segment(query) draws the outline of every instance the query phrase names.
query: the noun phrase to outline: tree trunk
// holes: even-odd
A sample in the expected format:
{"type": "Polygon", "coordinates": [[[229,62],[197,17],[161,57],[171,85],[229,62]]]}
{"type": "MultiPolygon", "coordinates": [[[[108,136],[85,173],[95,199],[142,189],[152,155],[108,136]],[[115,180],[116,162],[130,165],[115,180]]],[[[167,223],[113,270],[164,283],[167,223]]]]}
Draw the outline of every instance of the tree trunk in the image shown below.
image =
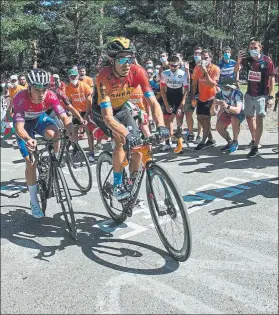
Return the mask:
{"type": "Polygon", "coordinates": [[[254,6],[253,23],[253,32],[252,36],[256,36],[258,35],[259,21],[259,0],[254,0],[254,6]]]}
{"type": "Polygon", "coordinates": [[[18,55],[18,59],[19,63],[18,61],[18,67],[21,72],[23,68],[23,52],[20,52],[18,55]]]}
{"type": "Polygon", "coordinates": [[[32,40],[31,44],[32,46],[32,57],[33,69],[39,68],[38,67],[38,51],[39,53],[38,46],[38,40],[32,40]]]}

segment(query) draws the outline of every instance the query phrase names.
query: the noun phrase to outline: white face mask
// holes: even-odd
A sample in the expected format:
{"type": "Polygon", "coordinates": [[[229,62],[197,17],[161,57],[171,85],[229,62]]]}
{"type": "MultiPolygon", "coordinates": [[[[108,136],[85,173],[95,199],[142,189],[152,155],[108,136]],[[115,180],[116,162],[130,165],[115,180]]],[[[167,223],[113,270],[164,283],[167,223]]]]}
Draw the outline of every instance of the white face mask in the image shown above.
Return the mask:
{"type": "Polygon", "coordinates": [[[17,87],[18,85],[18,81],[17,81],[13,83],[11,83],[11,87],[17,87]]]}
{"type": "Polygon", "coordinates": [[[7,85],[8,88],[12,87],[12,85],[13,84],[9,83],[7,85]]]}
{"type": "Polygon", "coordinates": [[[1,86],[2,88],[5,87],[5,83],[1,83],[1,86]]]}
{"type": "Polygon", "coordinates": [[[202,60],[201,63],[202,66],[205,67],[206,67],[210,64],[211,60],[202,60]]]}
{"type": "Polygon", "coordinates": [[[231,90],[223,90],[222,88],[222,94],[225,96],[229,96],[231,94],[231,90]]]}
{"type": "Polygon", "coordinates": [[[79,80],[77,79],[75,80],[71,80],[71,82],[73,85],[77,85],[77,84],[79,80]]]}

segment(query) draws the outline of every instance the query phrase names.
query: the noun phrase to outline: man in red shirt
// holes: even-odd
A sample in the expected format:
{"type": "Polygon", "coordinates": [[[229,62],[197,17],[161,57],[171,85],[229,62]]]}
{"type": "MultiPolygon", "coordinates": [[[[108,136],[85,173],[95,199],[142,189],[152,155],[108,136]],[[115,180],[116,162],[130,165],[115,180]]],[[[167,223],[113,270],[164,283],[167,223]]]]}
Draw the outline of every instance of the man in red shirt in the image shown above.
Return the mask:
{"type": "Polygon", "coordinates": [[[238,55],[237,63],[235,67],[236,72],[240,70],[241,66],[247,70],[248,78],[248,88],[245,97],[245,108],[244,110],[252,138],[250,145],[251,149],[247,156],[249,158],[256,157],[259,153],[258,148],[263,130],[263,119],[266,114],[267,107],[271,107],[274,100],[275,73],[275,69],[271,58],[261,53],[262,47],[261,43],[257,40],[252,40],[249,44],[249,55],[244,51],[240,51],[238,55]],[[256,113],[256,119],[254,118],[256,113]]]}

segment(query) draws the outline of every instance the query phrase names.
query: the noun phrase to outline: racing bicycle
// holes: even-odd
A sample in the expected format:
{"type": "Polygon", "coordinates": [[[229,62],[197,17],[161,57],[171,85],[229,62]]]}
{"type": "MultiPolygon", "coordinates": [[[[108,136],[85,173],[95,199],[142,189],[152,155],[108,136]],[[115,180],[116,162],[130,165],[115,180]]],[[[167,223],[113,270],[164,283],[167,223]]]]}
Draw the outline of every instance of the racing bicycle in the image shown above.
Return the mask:
{"type": "Polygon", "coordinates": [[[142,145],[127,151],[125,160],[123,162],[123,182],[125,189],[130,192],[130,196],[126,199],[120,202],[113,197],[113,169],[112,154],[107,151],[103,151],[99,156],[96,168],[97,181],[101,197],[105,207],[112,219],[118,223],[123,223],[127,218],[132,216],[132,211],[137,203],[137,199],[143,180],[145,172],[146,174],[146,194],[150,211],[154,225],[163,244],[171,256],[180,261],[185,261],[189,258],[191,251],[192,237],[190,223],[185,204],[177,186],[170,174],[153,159],[152,147],[160,142],[159,137],[157,133],[142,141],[142,145]],[[138,171],[136,177],[129,176],[127,168],[131,157],[131,152],[140,152],[142,155],[142,160],[138,171]]]}

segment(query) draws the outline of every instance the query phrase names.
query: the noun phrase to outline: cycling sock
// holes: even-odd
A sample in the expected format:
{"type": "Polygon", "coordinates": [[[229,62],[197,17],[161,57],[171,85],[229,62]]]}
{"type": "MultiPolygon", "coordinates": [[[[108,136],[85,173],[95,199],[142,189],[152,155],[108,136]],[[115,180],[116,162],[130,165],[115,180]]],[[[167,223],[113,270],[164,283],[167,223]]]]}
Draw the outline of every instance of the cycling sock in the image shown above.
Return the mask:
{"type": "Polygon", "coordinates": [[[35,184],[36,185],[28,186],[28,188],[30,193],[30,197],[31,201],[32,204],[37,203],[39,202],[37,194],[37,185],[35,184]]]}
{"type": "Polygon", "coordinates": [[[119,173],[115,172],[114,173],[114,186],[122,184],[122,172],[119,173]]]}

